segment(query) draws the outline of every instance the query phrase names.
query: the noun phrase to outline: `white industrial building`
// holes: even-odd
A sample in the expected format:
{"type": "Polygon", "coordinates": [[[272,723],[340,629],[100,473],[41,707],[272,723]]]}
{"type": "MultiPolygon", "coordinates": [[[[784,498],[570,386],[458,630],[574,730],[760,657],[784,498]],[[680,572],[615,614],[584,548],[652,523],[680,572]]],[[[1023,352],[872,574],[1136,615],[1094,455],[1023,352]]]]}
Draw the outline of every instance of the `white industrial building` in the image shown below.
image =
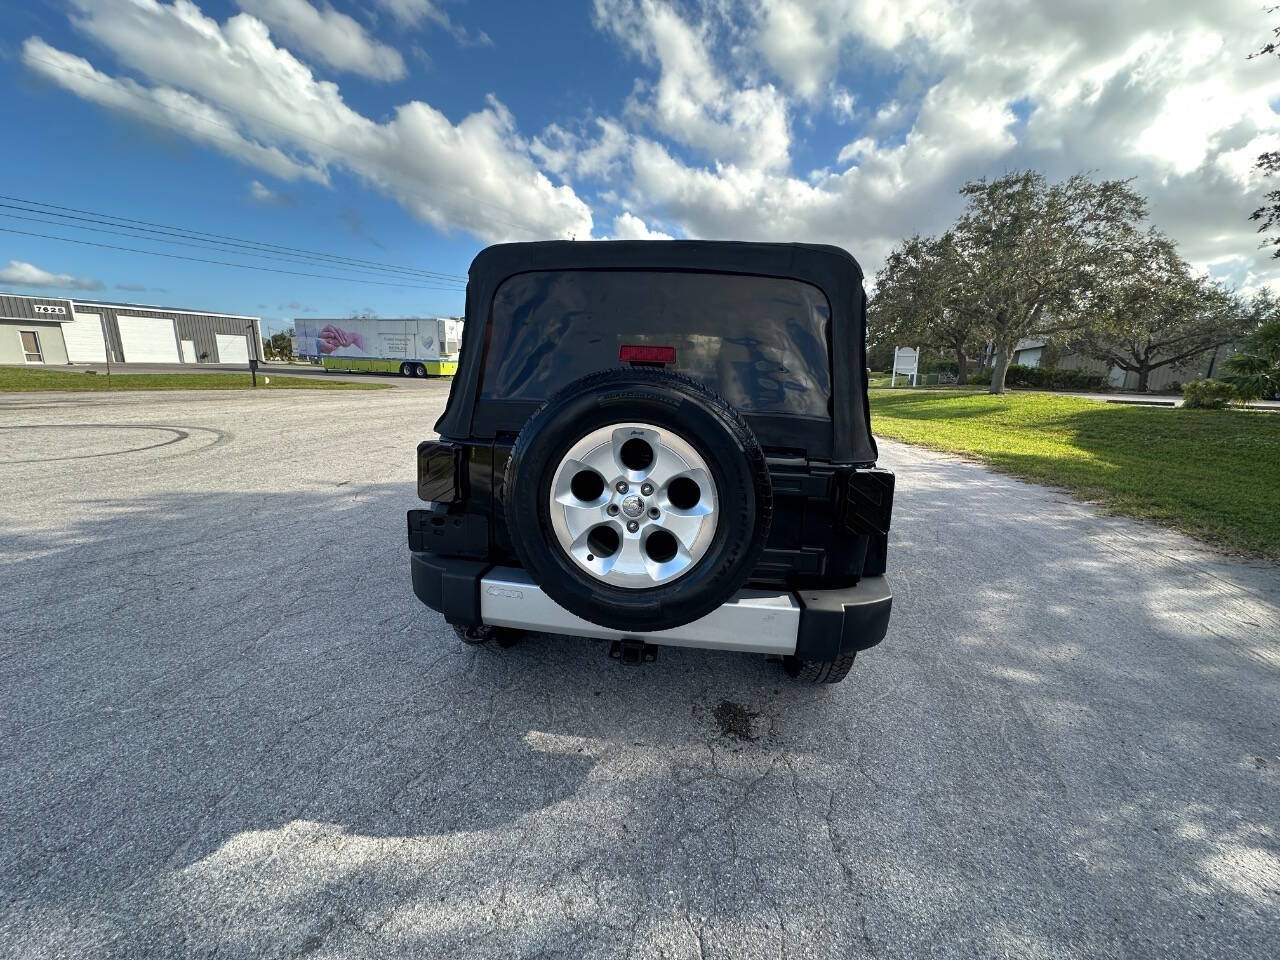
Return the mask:
{"type": "Polygon", "coordinates": [[[260,319],[255,317],[146,305],[0,293],[0,364],[59,365],[82,363],[197,363],[247,365],[250,358],[262,359],[260,319]]]}

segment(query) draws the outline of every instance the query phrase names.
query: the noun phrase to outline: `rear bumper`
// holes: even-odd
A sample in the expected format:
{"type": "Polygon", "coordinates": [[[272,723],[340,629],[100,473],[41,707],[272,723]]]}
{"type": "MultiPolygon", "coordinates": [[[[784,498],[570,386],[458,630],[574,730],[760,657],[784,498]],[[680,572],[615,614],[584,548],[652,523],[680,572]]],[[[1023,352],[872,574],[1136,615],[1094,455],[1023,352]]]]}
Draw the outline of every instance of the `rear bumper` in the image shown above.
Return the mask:
{"type": "Polygon", "coordinates": [[[892,602],[891,592],[884,576],[863,577],[855,586],[828,590],[742,590],[728,602],[697,621],[666,631],[629,633],[597,626],[564,610],[541,590],[521,568],[493,566],[481,561],[442,557],[426,552],[410,552],[413,590],[422,603],[443,614],[449,622],[465,626],[490,625],[559,634],[610,639],[637,638],[653,644],[796,656],[809,660],[828,661],[878,644],[886,634],[892,602]]]}

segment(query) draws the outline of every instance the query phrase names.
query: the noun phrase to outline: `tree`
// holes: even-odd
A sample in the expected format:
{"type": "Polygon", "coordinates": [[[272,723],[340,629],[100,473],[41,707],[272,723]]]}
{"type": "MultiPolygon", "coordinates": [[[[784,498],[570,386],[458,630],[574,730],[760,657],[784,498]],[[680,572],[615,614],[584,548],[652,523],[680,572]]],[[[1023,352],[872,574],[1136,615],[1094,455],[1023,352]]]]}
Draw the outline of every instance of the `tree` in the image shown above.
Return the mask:
{"type": "MultiPolygon", "coordinates": [[[[1273,233],[1280,224],[1280,189],[1273,189],[1263,196],[1264,203],[1250,214],[1250,219],[1259,223],[1258,232],[1265,234],[1272,232],[1270,236],[1264,236],[1261,245],[1278,247],[1271,256],[1280,259],[1280,234],[1273,233]]],[[[1254,167],[1268,177],[1280,170],[1280,152],[1265,152],[1258,157],[1254,167]]]]}
{"type": "Polygon", "coordinates": [[[264,343],[264,351],[270,358],[287,360],[292,358],[292,331],[273,333],[264,343]]]}
{"type": "Polygon", "coordinates": [[[1250,312],[1252,318],[1258,325],[1246,340],[1244,350],[1231,356],[1226,365],[1231,374],[1223,378],[1234,387],[1238,396],[1244,400],[1280,396],[1280,305],[1270,291],[1265,289],[1253,299],[1250,312]]]}
{"type": "Polygon", "coordinates": [[[949,240],[947,308],[976,317],[995,348],[990,393],[1004,393],[1006,373],[1016,344],[1026,337],[1048,338],[1078,329],[1088,322],[1099,296],[1118,278],[1119,255],[1133,247],[1140,237],[1135,225],[1145,216],[1146,201],[1121,180],[1094,182],[1079,174],[1052,186],[1036,171],[1019,171],[989,182],[985,179],[968,182],[959,192],[968,199],[967,209],[944,240],[949,240]]]}
{"type": "Polygon", "coordinates": [[[877,340],[896,345],[926,346],[950,353],[956,358],[959,382],[964,384],[968,355],[975,342],[973,334],[978,322],[974,316],[948,309],[945,293],[947,288],[947,253],[944,240],[937,238],[923,238],[917,235],[905,241],[901,248],[892,252],[877,275],[875,296],[871,302],[869,321],[876,333],[877,340]]]}
{"type": "MultiPolygon", "coordinates": [[[[1037,171],[1018,171],[994,180],[969,181],[960,191],[969,203],[954,227],[938,238],[911,238],[890,256],[884,278],[899,287],[886,301],[881,314],[906,322],[912,310],[918,322],[938,329],[936,340],[946,339],[940,327],[964,324],[969,338],[989,339],[996,351],[989,392],[1004,393],[1007,370],[1016,344],[1025,337],[1050,338],[1082,328],[1096,311],[1096,302],[1123,274],[1124,255],[1142,240],[1136,224],[1145,216],[1145,199],[1130,190],[1127,181],[1093,182],[1081,174],[1051,186],[1037,171]]],[[[950,346],[962,339],[953,328],[950,346]]]]}
{"type": "MultiPolygon", "coordinates": [[[[1265,193],[1263,205],[1254,210],[1250,216],[1251,221],[1259,222],[1258,232],[1266,234],[1280,226],[1280,188],[1265,193]]],[[[1255,163],[1255,168],[1261,171],[1265,177],[1280,171],[1280,152],[1268,151],[1259,155],[1255,163]]],[[[1248,59],[1273,55],[1280,55],[1280,27],[1273,27],[1272,32],[1273,39],[1249,55],[1248,59]]],[[[1280,259],[1280,235],[1264,236],[1261,246],[1277,246],[1272,256],[1280,259]]],[[[1267,9],[1266,13],[1273,13],[1279,8],[1274,6],[1267,9]]]]}
{"type": "Polygon", "coordinates": [[[1138,376],[1138,389],[1146,392],[1152,371],[1185,362],[1219,347],[1245,331],[1249,315],[1239,298],[1205,277],[1195,276],[1170,239],[1153,229],[1139,244],[1117,253],[1117,279],[1105,287],[1096,300],[1097,314],[1072,345],[1082,353],[1138,376]]]}
{"type": "Polygon", "coordinates": [[[947,296],[954,284],[956,266],[950,238],[923,238],[917,235],[905,240],[901,248],[893,251],[877,274],[875,295],[870,305],[869,325],[875,330],[876,341],[928,346],[951,353],[957,360],[957,384],[967,383],[967,358],[979,340],[980,316],[972,311],[953,309],[947,296]]]}

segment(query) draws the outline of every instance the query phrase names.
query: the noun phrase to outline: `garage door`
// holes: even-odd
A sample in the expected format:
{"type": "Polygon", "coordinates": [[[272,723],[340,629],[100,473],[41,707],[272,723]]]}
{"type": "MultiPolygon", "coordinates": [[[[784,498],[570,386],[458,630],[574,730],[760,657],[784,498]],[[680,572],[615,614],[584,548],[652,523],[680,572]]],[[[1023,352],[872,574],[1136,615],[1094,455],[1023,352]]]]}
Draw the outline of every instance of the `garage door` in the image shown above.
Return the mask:
{"type": "Polygon", "coordinates": [[[65,322],[61,325],[69,362],[76,363],[101,363],[106,361],[105,343],[100,315],[77,312],[73,321],[65,322]]]}
{"type": "Polygon", "coordinates": [[[173,321],[169,319],[119,316],[118,323],[125,362],[149,362],[172,363],[180,362],[173,321]]]}
{"type": "Polygon", "coordinates": [[[247,337],[242,335],[232,335],[216,334],[215,337],[219,364],[248,364],[249,357],[247,337]]]}

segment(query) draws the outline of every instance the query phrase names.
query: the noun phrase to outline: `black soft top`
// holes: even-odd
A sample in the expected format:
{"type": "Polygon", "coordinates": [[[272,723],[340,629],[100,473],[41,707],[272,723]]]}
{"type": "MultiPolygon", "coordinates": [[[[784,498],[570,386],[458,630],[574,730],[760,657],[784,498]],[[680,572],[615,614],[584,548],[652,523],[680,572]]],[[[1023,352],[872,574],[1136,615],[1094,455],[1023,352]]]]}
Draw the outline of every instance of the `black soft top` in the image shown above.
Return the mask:
{"type": "MultiPolygon", "coordinates": [[[[828,449],[809,450],[809,456],[848,463],[873,463],[878,455],[870,430],[865,377],[865,300],[862,268],[849,253],[833,245],[679,240],[675,241],[554,241],[500,244],[483,249],[470,265],[465,322],[459,368],[452,384],[448,404],[435,429],[443,436],[461,439],[488,438],[500,433],[518,431],[523,422],[503,423],[478,406],[485,350],[495,292],[511,276],[539,271],[665,271],[783,278],[804,281],[822,290],[830,305],[829,347],[832,359],[833,435],[828,449]]],[[[769,446],[769,440],[762,432],[760,440],[769,446]]]]}

